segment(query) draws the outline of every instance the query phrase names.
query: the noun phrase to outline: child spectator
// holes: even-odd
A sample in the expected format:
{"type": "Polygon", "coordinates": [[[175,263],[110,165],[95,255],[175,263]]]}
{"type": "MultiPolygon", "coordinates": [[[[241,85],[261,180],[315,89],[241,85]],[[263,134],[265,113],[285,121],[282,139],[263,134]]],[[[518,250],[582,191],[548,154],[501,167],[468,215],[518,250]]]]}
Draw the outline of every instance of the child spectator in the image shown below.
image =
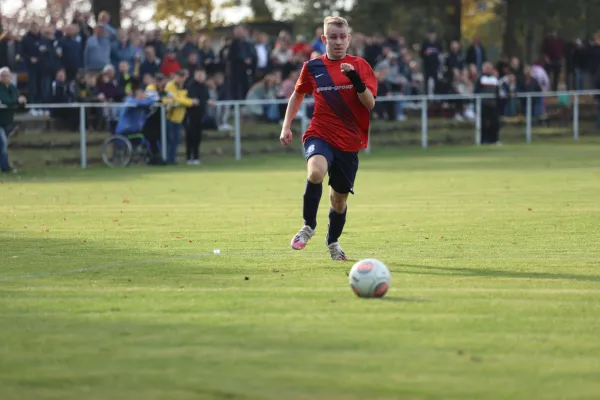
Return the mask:
{"type": "Polygon", "coordinates": [[[133,76],[130,73],[130,67],[128,61],[121,61],[118,66],[119,70],[118,85],[119,90],[126,96],[128,96],[133,92],[132,85],[133,76]]]}
{"type": "Polygon", "coordinates": [[[500,89],[499,93],[500,99],[500,110],[502,114],[507,117],[515,117],[517,114],[518,105],[517,96],[518,91],[517,88],[517,80],[515,74],[509,73],[500,79],[500,89]]]}
{"type": "MultiPolygon", "coordinates": [[[[119,103],[124,97],[124,92],[119,89],[119,85],[115,75],[115,71],[113,66],[109,64],[103,69],[102,73],[98,76],[97,89],[99,96],[99,100],[108,103],[119,103]]],[[[111,133],[114,133],[115,128],[121,111],[117,108],[108,106],[103,109],[103,116],[109,127],[111,133]]]]}

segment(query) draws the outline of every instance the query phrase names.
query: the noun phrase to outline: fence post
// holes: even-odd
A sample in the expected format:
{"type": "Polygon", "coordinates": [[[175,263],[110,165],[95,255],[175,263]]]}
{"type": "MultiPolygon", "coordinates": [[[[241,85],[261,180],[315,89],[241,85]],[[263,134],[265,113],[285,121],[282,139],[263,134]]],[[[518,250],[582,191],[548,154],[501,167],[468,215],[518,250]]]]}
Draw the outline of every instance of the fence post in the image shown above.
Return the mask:
{"type": "Polygon", "coordinates": [[[422,100],[421,119],[422,129],[421,136],[421,140],[422,148],[427,148],[428,146],[428,104],[427,97],[423,96],[422,100]]]}
{"type": "Polygon", "coordinates": [[[235,157],[237,161],[241,160],[242,154],[241,147],[241,143],[240,120],[240,106],[237,102],[234,107],[234,116],[235,148],[235,157]]]}
{"type": "Polygon", "coordinates": [[[87,168],[87,152],[86,117],[86,109],[84,105],[80,105],[80,148],[81,166],[82,170],[87,168]]]}
{"type": "Polygon", "coordinates": [[[166,162],[167,158],[167,129],[166,112],[165,105],[161,104],[160,108],[161,118],[161,156],[163,161],[166,162]]]}
{"type": "Polygon", "coordinates": [[[481,97],[477,95],[475,104],[476,110],[476,123],[475,121],[476,131],[475,144],[479,146],[481,145],[482,124],[481,120],[482,106],[482,101],[481,97]]]}
{"type": "Polygon", "coordinates": [[[574,95],[573,112],[573,136],[574,140],[578,140],[579,138],[579,96],[576,92],[574,95]]]}
{"type": "Polygon", "coordinates": [[[526,103],[526,144],[530,144],[532,140],[532,96],[529,94],[527,94],[526,103]]]}

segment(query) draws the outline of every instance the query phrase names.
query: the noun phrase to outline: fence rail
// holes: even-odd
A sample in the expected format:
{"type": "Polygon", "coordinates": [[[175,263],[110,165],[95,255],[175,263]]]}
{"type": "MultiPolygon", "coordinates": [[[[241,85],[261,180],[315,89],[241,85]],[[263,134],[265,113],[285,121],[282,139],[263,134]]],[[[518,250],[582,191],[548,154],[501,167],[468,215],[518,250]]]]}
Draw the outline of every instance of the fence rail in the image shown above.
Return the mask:
{"type": "MultiPolygon", "coordinates": [[[[495,98],[495,95],[477,94],[468,95],[398,95],[377,97],[376,102],[419,102],[421,106],[421,148],[428,148],[428,113],[429,102],[440,102],[461,100],[475,103],[475,121],[474,144],[481,145],[481,108],[482,100],[495,98]]],[[[580,96],[600,96],[600,90],[581,91],[534,92],[520,93],[510,98],[526,99],[525,123],[525,140],[528,144],[532,142],[532,126],[533,98],[567,96],[573,97],[573,119],[572,124],[574,141],[579,139],[579,126],[580,96]]],[[[80,109],[80,146],[81,168],[87,168],[86,108],[102,108],[111,107],[118,108],[137,107],[134,105],[122,103],[98,102],[94,103],[25,104],[24,109],[80,109]]],[[[263,100],[217,101],[216,106],[233,107],[234,115],[234,144],[236,160],[240,160],[242,156],[241,117],[241,107],[249,105],[261,105],[288,104],[286,99],[267,99],[263,100]]],[[[157,104],[162,115],[161,122],[161,155],[164,161],[167,156],[167,147],[166,108],[161,104],[157,104]]],[[[301,108],[301,130],[303,134],[308,127],[307,106],[314,104],[314,99],[309,97],[303,101],[301,108]]],[[[369,142],[366,152],[370,153],[371,147],[369,142]]],[[[0,104],[0,108],[6,108],[5,105],[0,104]]]]}

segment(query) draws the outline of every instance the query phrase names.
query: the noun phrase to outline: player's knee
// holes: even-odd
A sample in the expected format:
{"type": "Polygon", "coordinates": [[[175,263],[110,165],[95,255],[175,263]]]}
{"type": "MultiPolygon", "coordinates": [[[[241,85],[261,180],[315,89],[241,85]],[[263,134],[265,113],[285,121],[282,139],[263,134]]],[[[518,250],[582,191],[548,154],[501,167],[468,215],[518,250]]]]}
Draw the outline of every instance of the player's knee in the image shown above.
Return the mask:
{"type": "Polygon", "coordinates": [[[315,184],[321,183],[323,182],[326,171],[325,172],[321,170],[315,169],[313,169],[308,171],[307,178],[308,181],[315,184]]]}
{"type": "Polygon", "coordinates": [[[327,172],[327,160],[323,156],[317,155],[309,159],[308,166],[307,179],[312,183],[316,184],[321,183],[324,179],[325,175],[327,172]]]}
{"type": "Polygon", "coordinates": [[[332,191],[330,195],[330,199],[331,207],[334,211],[340,214],[342,214],[346,209],[346,204],[348,195],[346,194],[342,194],[332,191]]]}

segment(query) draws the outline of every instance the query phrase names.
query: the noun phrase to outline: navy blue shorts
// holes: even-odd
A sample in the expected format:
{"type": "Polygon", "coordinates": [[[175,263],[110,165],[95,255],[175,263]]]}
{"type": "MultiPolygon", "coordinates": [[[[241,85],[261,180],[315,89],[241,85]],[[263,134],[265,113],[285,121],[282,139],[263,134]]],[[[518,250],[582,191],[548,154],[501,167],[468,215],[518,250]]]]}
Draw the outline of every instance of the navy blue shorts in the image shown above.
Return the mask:
{"type": "Polygon", "coordinates": [[[324,156],[328,163],[329,185],[338,193],[343,194],[350,193],[354,194],[354,184],[359,164],[357,152],[344,152],[330,145],[322,139],[317,137],[308,137],[304,144],[304,152],[307,162],[313,155],[320,155],[324,156]]]}

